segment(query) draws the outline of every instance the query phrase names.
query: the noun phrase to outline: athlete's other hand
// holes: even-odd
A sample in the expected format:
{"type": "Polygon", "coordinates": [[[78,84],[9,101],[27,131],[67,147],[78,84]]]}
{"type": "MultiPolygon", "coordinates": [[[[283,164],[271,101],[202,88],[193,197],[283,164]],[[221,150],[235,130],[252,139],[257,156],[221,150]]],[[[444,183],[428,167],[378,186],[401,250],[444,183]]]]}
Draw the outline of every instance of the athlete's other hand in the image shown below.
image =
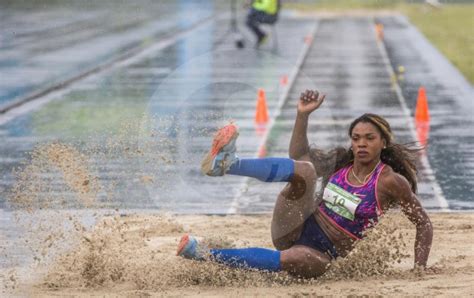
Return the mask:
{"type": "Polygon", "coordinates": [[[326,95],[321,93],[316,90],[306,90],[305,92],[301,93],[297,108],[298,113],[307,114],[309,114],[320,107],[324,100],[326,96],[326,95]]]}

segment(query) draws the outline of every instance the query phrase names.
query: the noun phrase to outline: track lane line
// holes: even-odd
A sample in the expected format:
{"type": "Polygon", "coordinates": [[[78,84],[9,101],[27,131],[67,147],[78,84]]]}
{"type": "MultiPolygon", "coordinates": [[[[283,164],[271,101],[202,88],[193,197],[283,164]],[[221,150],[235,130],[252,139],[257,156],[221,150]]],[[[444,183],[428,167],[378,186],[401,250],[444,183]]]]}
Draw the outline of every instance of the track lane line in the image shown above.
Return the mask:
{"type": "Polygon", "coordinates": [[[74,83],[97,76],[100,76],[118,68],[130,65],[141,59],[147,57],[156,51],[161,50],[175,43],[189,34],[201,28],[216,18],[215,14],[211,15],[198,21],[188,28],[169,37],[159,40],[153,44],[145,48],[140,47],[131,49],[107,62],[75,75],[63,81],[39,91],[35,91],[18,100],[0,107],[0,126],[19,116],[37,109],[47,103],[65,94],[74,88],[74,83]]]}
{"type": "MultiPolygon", "coordinates": [[[[426,172],[424,174],[427,179],[429,183],[433,188],[435,199],[438,203],[440,208],[442,212],[450,211],[448,203],[440,186],[435,177],[434,172],[428,160],[426,152],[422,152],[420,157],[420,161],[422,165],[426,172]]],[[[414,125],[414,120],[408,107],[405,99],[402,93],[401,88],[397,81],[393,81],[393,87],[395,91],[404,115],[408,121],[409,130],[413,140],[418,140],[416,133],[416,129],[414,125]]],[[[383,41],[377,40],[376,35],[375,29],[374,27],[373,37],[376,43],[387,71],[391,79],[395,74],[395,72],[391,64],[389,59],[387,50],[383,41]]],[[[373,18],[371,23],[375,24],[375,20],[373,18]]]]}

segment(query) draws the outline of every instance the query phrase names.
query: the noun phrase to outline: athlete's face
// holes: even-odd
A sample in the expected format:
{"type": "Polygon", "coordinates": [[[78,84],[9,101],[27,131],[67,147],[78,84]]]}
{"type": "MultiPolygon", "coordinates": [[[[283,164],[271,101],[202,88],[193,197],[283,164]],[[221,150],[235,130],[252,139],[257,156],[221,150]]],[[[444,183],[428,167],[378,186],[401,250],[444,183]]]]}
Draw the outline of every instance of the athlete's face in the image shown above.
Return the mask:
{"type": "Polygon", "coordinates": [[[372,124],[368,122],[360,122],[355,125],[352,131],[351,136],[351,146],[354,154],[354,158],[359,161],[363,163],[369,163],[374,160],[379,158],[382,150],[385,145],[385,141],[382,137],[380,132],[377,127],[372,124]]]}

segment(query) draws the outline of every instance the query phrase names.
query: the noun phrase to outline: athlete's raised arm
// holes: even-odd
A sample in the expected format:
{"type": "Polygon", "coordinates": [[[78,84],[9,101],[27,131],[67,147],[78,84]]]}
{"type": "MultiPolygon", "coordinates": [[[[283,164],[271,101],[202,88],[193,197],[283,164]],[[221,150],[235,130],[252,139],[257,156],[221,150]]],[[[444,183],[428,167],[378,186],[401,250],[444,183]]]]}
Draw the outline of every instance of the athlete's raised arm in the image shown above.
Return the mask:
{"type": "Polygon", "coordinates": [[[307,135],[308,119],[310,114],[317,109],[318,109],[323,102],[326,95],[318,92],[318,91],[307,90],[301,94],[298,104],[297,109],[297,114],[290,143],[289,150],[289,155],[291,159],[298,160],[309,160],[308,154],[310,149],[308,140],[307,135]]]}

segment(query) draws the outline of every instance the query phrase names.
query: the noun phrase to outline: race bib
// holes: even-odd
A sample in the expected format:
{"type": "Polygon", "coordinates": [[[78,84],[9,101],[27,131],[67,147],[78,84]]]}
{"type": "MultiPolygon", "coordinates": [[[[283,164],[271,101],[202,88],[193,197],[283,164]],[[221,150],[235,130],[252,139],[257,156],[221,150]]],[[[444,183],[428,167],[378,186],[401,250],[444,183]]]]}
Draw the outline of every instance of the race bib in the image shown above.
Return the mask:
{"type": "Polygon", "coordinates": [[[361,202],[360,198],[350,193],[338,186],[332,183],[328,183],[324,191],[323,195],[323,199],[327,208],[340,215],[350,220],[354,220],[355,216],[355,212],[358,206],[361,202]]]}

